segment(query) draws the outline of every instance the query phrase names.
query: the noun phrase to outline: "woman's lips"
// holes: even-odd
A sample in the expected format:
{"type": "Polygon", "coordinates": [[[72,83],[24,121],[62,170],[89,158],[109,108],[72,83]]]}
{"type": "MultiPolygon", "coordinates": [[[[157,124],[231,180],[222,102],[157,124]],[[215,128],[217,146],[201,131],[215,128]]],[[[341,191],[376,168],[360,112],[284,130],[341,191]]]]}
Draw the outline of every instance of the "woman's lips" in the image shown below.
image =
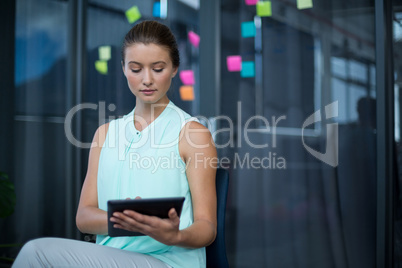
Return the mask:
{"type": "Polygon", "coordinates": [[[151,95],[157,90],[147,89],[143,89],[145,90],[141,90],[139,91],[146,95],[151,95]]]}

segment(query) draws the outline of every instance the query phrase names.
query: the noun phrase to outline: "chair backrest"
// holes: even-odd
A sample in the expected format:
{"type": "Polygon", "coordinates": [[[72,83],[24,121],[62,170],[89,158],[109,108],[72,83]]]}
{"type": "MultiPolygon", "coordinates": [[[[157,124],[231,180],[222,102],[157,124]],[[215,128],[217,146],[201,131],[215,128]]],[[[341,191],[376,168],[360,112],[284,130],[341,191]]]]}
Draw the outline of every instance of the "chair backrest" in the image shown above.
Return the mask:
{"type": "Polygon", "coordinates": [[[229,175],[227,170],[220,168],[217,169],[216,180],[217,202],[217,235],[215,241],[210,245],[206,249],[206,259],[208,268],[215,268],[213,267],[225,268],[229,267],[226,254],[225,237],[225,220],[226,204],[228,188],[229,180],[229,175]]]}

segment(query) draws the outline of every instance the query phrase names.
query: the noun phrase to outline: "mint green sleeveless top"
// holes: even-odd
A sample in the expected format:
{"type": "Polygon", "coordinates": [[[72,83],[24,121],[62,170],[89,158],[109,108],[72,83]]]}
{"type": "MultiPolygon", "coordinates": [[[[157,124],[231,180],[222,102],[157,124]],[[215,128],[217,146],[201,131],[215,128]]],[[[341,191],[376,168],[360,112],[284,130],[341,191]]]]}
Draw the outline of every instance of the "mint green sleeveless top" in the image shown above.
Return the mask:
{"type": "MultiPolygon", "coordinates": [[[[189,186],[185,171],[185,164],[180,157],[178,148],[179,134],[183,126],[188,122],[197,120],[170,102],[163,111],[150,125],[141,131],[136,130],[133,120],[135,108],[132,112],[119,119],[110,122],[107,135],[100,155],[97,179],[98,205],[100,209],[107,211],[107,201],[111,199],[124,199],[139,196],[143,198],[172,197],[183,196],[185,199],[180,219],[180,230],[189,227],[193,222],[193,211],[189,186]]],[[[95,243],[150,255],[164,262],[173,267],[206,267],[205,248],[191,249],[173,246],[168,246],[159,242],[148,236],[128,237],[113,237],[98,235],[95,243]]]]}

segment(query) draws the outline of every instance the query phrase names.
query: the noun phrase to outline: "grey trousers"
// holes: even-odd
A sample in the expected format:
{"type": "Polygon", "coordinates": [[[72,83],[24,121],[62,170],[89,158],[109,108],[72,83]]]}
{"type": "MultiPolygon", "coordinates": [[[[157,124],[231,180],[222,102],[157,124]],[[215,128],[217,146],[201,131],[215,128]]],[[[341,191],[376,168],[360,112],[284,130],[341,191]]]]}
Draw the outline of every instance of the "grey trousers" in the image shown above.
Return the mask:
{"type": "Polygon", "coordinates": [[[155,258],[144,254],[118,249],[88,242],[59,238],[41,238],[32,240],[25,244],[18,255],[12,267],[14,268],[43,267],[92,267],[96,268],[105,267],[110,268],[114,267],[119,268],[131,267],[168,268],[170,266],[155,258]]]}

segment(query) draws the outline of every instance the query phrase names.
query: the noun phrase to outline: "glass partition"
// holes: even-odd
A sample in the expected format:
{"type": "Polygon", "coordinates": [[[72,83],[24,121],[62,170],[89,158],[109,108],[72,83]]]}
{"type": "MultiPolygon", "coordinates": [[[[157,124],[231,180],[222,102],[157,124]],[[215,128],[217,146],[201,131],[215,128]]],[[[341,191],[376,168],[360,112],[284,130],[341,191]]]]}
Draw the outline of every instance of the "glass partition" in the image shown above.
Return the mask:
{"type": "Polygon", "coordinates": [[[68,1],[34,1],[18,0],[16,4],[15,59],[15,112],[14,116],[15,146],[16,155],[14,170],[15,187],[17,198],[14,228],[9,232],[15,235],[12,241],[17,242],[23,242],[29,239],[41,236],[65,236],[65,230],[66,170],[66,157],[64,153],[67,143],[64,132],[64,118],[66,109],[67,79],[68,9],[68,1]],[[52,217],[45,218],[51,212],[52,217]]]}
{"type": "Polygon", "coordinates": [[[233,137],[233,146],[222,146],[219,152],[221,159],[225,158],[232,177],[229,195],[227,234],[229,260],[232,267],[375,267],[376,245],[376,151],[375,32],[374,1],[355,0],[351,1],[235,1],[222,0],[221,14],[222,84],[221,112],[234,120],[234,133],[232,137],[227,132],[217,136],[218,144],[224,144],[233,137]],[[240,71],[229,71],[227,62],[228,56],[241,56],[242,67],[240,71]],[[247,73],[249,62],[253,63],[255,72],[247,73]]]}
{"type": "Polygon", "coordinates": [[[394,228],[394,258],[393,263],[395,267],[402,266],[402,249],[401,245],[402,237],[402,157],[401,134],[401,112],[402,96],[401,92],[402,84],[402,13],[402,5],[399,3],[395,3],[393,7],[393,50],[394,60],[393,64],[394,68],[394,105],[395,109],[394,118],[394,130],[396,161],[395,176],[396,178],[394,204],[395,208],[394,228]]]}

